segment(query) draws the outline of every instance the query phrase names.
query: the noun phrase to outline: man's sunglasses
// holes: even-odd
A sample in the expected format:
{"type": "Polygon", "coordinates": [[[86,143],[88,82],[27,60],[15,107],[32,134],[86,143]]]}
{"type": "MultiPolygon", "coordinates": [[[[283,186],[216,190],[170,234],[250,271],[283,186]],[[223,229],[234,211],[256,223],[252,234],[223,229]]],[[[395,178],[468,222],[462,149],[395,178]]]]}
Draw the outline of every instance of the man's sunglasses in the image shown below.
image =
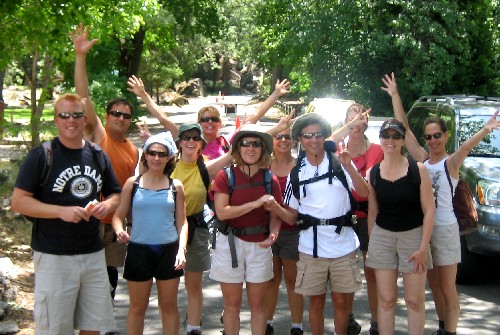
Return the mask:
{"type": "Polygon", "coordinates": [[[116,111],[110,111],[106,113],[109,115],[111,115],[118,118],[122,116],[123,116],[124,119],[131,119],[132,117],[133,116],[129,113],[125,113],[118,111],[114,110],[116,111]]]}
{"type": "Polygon", "coordinates": [[[305,139],[312,139],[313,137],[317,138],[321,138],[325,135],[321,132],[317,132],[313,133],[302,133],[300,136],[305,139]]]}
{"type": "Polygon", "coordinates": [[[195,136],[183,135],[179,138],[182,140],[187,142],[191,140],[191,139],[196,142],[198,141],[202,141],[202,140],[201,136],[195,136]]]}
{"type": "Polygon", "coordinates": [[[213,116],[209,117],[202,117],[200,118],[200,122],[207,122],[211,121],[216,123],[220,122],[220,118],[216,116],[213,116]]]}
{"type": "Polygon", "coordinates": [[[426,134],[422,137],[427,141],[430,141],[432,138],[437,139],[441,138],[443,136],[443,132],[436,132],[438,133],[430,134],[426,134]]]}
{"type": "Polygon", "coordinates": [[[249,147],[251,146],[255,148],[259,148],[263,147],[263,143],[260,141],[253,141],[243,140],[238,144],[242,147],[249,147]]]}
{"type": "Polygon", "coordinates": [[[392,134],[388,132],[385,132],[380,134],[380,138],[385,139],[387,139],[400,140],[404,138],[404,135],[403,135],[399,133],[394,133],[392,134]]]}
{"type": "Polygon", "coordinates": [[[57,114],[57,118],[58,117],[62,119],[68,119],[71,117],[75,119],[83,118],[82,117],[86,114],[83,112],[61,112],[57,114]]]}
{"type": "Polygon", "coordinates": [[[279,141],[283,139],[286,140],[291,140],[291,135],[289,134],[279,134],[275,136],[275,139],[279,141]]]}
{"type": "Polygon", "coordinates": [[[158,156],[162,158],[168,157],[169,155],[169,153],[164,151],[148,150],[147,149],[146,154],[153,157],[158,156]]]}

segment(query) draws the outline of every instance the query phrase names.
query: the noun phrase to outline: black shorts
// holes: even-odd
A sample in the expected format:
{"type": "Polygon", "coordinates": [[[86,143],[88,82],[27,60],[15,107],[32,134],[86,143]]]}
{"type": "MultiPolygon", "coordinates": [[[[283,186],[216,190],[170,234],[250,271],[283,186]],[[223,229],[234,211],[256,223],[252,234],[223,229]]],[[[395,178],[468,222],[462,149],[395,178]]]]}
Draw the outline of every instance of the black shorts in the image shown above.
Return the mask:
{"type": "Polygon", "coordinates": [[[182,270],[175,270],[174,266],[178,249],[178,241],[169,244],[159,245],[148,245],[129,242],[125,261],[123,279],[134,281],[148,281],[154,277],[158,280],[167,280],[181,277],[185,272],[182,270]]]}

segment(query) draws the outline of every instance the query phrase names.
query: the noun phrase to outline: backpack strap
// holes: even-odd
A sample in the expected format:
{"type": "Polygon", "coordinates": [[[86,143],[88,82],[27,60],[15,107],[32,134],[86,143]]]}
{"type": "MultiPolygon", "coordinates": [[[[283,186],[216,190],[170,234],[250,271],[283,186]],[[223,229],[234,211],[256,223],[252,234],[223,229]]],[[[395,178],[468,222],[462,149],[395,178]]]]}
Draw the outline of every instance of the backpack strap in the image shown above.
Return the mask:
{"type": "Polygon", "coordinates": [[[447,158],[444,162],[444,167],[446,176],[451,190],[452,199],[454,195],[454,189],[452,183],[447,166],[447,158]]]}
{"type": "Polygon", "coordinates": [[[225,152],[227,153],[229,150],[231,146],[230,142],[222,135],[221,135],[217,137],[218,144],[219,143],[224,151],[225,152]]]}
{"type": "Polygon", "coordinates": [[[53,148],[55,140],[56,139],[51,139],[53,140],[42,142],[41,146],[43,153],[44,164],[43,165],[41,177],[39,181],[39,185],[41,189],[42,188],[47,184],[50,173],[52,167],[53,159],[53,148]]]}
{"type": "Polygon", "coordinates": [[[417,189],[420,192],[421,177],[417,162],[410,156],[408,157],[407,157],[409,165],[409,169],[411,170],[417,189]]]}
{"type": "Polygon", "coordinates": [[[210,185],[210,181],[209,174],[202,156],[200,154],[196,162],[204,185],[207,191],[208,191],[210,185]]]}
{"type": "Polygon", "coordinates": [[[235,184],[234,166],[224,167],[224,170],[228,178],[229,190],[229,194],[230,198],[235,189],[241,189],[248,188],[256,186],[264,186],[267,194],[272,194],[272,172],[268,169],[262,169],[263,175],[263,179],[262,181],[244,184],[238,185],[235,184]]]}

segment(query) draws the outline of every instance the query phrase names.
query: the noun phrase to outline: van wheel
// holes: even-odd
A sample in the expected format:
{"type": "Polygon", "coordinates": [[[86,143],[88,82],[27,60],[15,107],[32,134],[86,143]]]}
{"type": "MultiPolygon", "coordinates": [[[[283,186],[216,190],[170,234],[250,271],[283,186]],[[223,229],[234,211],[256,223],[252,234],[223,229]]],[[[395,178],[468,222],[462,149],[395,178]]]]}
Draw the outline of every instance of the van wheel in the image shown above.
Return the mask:
{"type": "Polygon", "coordinates": [[[458,264],[456,282],[458,284],[462,284],[466,285],[475,283],[480,276],[481,264],[481,260],[479,256],[472,253],[468,250],[467,243],[464,235],[460,237],[461,247],[461,263],[458,264]]]}

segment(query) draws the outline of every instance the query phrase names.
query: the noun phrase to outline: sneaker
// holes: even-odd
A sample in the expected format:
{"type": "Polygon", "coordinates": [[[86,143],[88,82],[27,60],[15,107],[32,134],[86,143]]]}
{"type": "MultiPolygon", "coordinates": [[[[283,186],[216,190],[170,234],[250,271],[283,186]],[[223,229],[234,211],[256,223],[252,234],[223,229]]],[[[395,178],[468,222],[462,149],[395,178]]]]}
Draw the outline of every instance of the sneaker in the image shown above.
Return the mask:
{"type": "Polygon", "coordinates": [[[290,333],[292,335],[303,335],[304,333],[302,329],[296,328],[291,328],[290,333]]]}
{"type": "Polygon", "coordinates": [[[358,335],[361,331],[361,326],[356,320],[352,319],[349,324],[347,328],[346,333],[348,335],[358,335]]]}
{"type": "Polygon", "coordinates": [[[191,330],[191,331],[186,334],[189,335],[198,335],[202,334],[202,331],[198,330],[191,330]]]}
{"type": "Polygon", "coordinates": [[[432,335],[444,335],[445,333],[443,329],[439,329],[435,331],[432,335]]]}
{"type": "Polygon", "coordinates": [[[272,326],[269,324],[266,325],[266,330],[265,335],[272,335],[274,334],[274,330],[273,326],[272,326]]]}
{"type": "Polygon", "coordinates": [[[369,331],[369,335],[379,335],[379,333],[378,328],[370,327],[369,331]]]}

